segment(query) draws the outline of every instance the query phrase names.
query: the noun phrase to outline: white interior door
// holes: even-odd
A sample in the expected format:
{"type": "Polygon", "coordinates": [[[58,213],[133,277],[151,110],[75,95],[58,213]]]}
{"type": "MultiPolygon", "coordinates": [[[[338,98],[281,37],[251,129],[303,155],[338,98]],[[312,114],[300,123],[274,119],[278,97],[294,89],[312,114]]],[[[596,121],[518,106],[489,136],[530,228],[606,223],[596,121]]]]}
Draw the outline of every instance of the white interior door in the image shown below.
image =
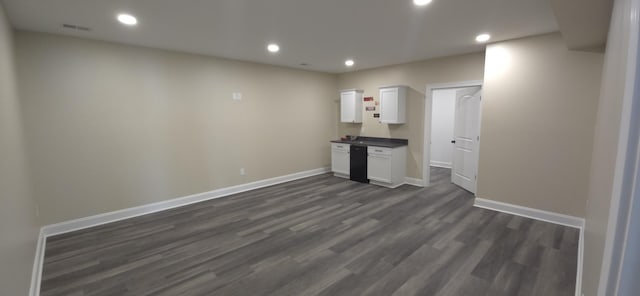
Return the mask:
{"type": "Polygon", "coordinates": [[[481,91],[480,87],[471,87],[458,90],[456,94],[455,120],[454,131],[454,146],[452,172],[452,183],[453,183],[471,192],[475,193],[476,189],[477,175],[478,152],[480,117],[480,109],[481,91]]]}

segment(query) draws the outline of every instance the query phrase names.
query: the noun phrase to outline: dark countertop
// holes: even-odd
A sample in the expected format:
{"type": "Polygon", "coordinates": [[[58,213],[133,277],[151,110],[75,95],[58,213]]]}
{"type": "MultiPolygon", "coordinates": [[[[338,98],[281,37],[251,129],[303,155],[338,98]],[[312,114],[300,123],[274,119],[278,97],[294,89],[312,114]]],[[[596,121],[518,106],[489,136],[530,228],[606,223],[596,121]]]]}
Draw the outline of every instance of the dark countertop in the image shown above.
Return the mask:
{"type": "Polygon", "coordinates": [[[335,143],[341,143],[353,145],[368,146],[374,146],[391,148],[395,148],[409,145],[408,144],[408,139],[379,138],[371,137],[359,137],[355,140],[334,140],[330,142],[335,143]]]}

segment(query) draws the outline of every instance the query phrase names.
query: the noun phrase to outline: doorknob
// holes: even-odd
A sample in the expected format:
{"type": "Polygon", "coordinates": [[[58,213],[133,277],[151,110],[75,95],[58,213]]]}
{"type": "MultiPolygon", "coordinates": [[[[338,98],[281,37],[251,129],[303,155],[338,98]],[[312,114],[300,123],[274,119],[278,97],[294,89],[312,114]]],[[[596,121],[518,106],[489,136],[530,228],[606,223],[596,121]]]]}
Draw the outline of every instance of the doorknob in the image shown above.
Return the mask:
{"type": "Polygon", "coordinates": [[[451,140],[451,143],[455,144],[456,142],[456,140],[451,140]]]}

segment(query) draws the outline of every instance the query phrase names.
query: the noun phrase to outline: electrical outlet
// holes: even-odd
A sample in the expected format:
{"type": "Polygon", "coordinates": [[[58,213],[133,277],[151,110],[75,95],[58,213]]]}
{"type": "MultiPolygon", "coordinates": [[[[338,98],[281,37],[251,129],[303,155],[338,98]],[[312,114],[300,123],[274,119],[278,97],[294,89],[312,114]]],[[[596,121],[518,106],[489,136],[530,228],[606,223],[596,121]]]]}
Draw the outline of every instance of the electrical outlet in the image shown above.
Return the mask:
{"type": "Polygon", "coordinates": [[[238,101],[242,100],[242,93],[238,92],[234,92],[233,94],[232,92],[232,97],[234,101],[238,101]]]}
{"type": "Polygon", "coordinates": [[[242,168],[240,170],[240,175],[245,175],[245,170],[246,169],[242,168]]]}

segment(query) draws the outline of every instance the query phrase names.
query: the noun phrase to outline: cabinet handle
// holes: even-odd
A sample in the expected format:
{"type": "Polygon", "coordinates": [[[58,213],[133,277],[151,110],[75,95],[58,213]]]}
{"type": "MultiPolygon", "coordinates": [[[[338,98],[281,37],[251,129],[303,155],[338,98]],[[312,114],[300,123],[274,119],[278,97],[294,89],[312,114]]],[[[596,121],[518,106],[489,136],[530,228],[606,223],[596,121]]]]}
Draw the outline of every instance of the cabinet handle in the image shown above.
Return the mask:
{"type": "Polygon", "coordinates": [[[374,150],[377,152],[384,152],[381,150],[374,150]]]}

